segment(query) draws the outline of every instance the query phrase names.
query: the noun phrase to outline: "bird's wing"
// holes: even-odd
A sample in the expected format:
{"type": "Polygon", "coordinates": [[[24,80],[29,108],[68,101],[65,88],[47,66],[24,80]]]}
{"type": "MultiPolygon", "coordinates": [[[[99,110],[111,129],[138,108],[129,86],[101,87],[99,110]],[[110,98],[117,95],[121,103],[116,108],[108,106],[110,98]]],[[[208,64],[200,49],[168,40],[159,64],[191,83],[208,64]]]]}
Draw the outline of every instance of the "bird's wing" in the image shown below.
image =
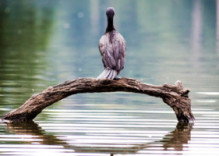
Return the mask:
{"type": "Polygon", "coordinates": [[[113,51],[112,44],[110,43],[108,38],[106,37],[108,36],[103,35],[105,36],[102,36],[99,42],[99,50],[101,54],[102,58],[102,62],[103,62],[105,68],[112,69],[116,69],[116,63],[115,59],[113,55],[113,51]]]}
{"type": "Polygon", "coordinates": [[[119,73],[124,67],[125,58],[126,52],[126,44],[124,39],[120,33],[117,33],[115,42],[114,43],[113,45],[114,49],[113,47],[114,51],[113,49],[113,55],[116,62],[116,69],[119,73]]]}

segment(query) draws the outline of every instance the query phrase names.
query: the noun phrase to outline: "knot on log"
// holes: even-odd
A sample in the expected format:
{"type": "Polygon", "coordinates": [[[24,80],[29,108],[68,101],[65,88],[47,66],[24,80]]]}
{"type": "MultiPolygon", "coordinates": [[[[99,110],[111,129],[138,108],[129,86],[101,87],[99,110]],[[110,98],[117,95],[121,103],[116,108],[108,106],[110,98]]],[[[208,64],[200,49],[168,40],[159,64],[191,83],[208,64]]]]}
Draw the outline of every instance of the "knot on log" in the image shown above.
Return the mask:
{"type": "Polygon", "coordinates": [[[190,89],[184,88],[181,81],[177,80],[175,83],[175,85],[164,84],[163,87],[169,89],[169,91],[172,91],[177,93],[181,96],[188,97],[188,95],[190,91],[190,89]]]}
{"type": "Polygon", "coordinates": [[[169,84],[162,85],[166,88],[171,92],[173,92],[174,93],[163,98],[163,101],[169,105],[171,107],[172,107],[175,112],[177,118],[179,122],[193,122],[195,118],[194,117],[191,111],[191,100],[189,99],[189,95],[188,95],[190,91],[189,89],[185,89],[183,86],[181,81],[177,80],[175,83],[175,85],[167,85],[169,84]]]}
{"type": "Polygon", "coordinates": [[[61,84],[51,87],[51,86],[46,89],[40,93],[32,96],[22,105],[17,109],[10,112],[2,117],[3,121],[14,122],[20,122],[33,120],[43,109],[62,99],[74,94],[83,93],[106,92],[116,92],[120,91],[137,93],[146,94],[151,96],[158,97],[162,98],[165,103],[171,107],[174,111],[176,115],[179,122],[191,122],[195,119],[191,111],[191,102],[188,95],[189,93],[189,89],[184,89],[181,81],[176,81],[175,85],[164,84],[163,86],[158,86],[142,83],[134,79],[126,78],[122,78],[118,80],[110,80],[106,79],[102,80],[98,80],[90,78],[81,78],[71,81],[67,81],[61,84]]]}

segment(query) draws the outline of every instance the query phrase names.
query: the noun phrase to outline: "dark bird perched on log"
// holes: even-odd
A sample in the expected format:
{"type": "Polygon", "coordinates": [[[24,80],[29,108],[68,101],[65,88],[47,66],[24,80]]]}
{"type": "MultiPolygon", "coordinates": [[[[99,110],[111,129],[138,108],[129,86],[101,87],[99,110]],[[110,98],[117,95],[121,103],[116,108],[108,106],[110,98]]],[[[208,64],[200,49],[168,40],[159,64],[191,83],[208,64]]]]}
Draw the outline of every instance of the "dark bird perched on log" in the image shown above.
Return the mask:
{"type": "Polygon", "coordinates": [[[114,8],[110,7],[106,9],[107,22],[107,26],[105,34],[100,38],[99,45],[99,50],[102,57],[102,61],[104,66],[104,71],[97,77],[97,81],[99,79],[119,79],[118,76],[118,75],[120,72],[124,67],[125,58],[126,52],[126,46],[125,41],[122,35],[118,32],[116,30],[113,23],[113,18],[115,13],[114,8]]]}

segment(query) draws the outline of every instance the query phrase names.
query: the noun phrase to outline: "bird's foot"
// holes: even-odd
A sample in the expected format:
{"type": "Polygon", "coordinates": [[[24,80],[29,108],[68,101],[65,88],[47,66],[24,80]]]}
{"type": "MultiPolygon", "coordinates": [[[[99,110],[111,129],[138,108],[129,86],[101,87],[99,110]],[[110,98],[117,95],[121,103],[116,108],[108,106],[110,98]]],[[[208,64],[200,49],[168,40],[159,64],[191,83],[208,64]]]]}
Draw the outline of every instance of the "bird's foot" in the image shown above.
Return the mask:
{"type": "Polygon", "coordinates": [[[120,79],[117,75],[114,79],[115,80],[119,80],[120,79]]]}

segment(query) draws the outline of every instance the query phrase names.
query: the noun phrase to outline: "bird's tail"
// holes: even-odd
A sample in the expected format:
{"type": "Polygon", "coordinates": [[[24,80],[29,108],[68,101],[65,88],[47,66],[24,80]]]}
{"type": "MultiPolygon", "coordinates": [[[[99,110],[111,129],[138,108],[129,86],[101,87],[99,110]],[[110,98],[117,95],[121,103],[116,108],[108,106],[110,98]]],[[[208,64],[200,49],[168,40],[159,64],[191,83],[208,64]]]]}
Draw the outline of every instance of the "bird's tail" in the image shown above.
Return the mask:
{"type": "Polygon", "coordinates": [[[117,71],[116,70],[108,69],[104,69],[104,71],[96,78],[97,80],[102,79],[113,79],[117,77],[117,71]]]}

